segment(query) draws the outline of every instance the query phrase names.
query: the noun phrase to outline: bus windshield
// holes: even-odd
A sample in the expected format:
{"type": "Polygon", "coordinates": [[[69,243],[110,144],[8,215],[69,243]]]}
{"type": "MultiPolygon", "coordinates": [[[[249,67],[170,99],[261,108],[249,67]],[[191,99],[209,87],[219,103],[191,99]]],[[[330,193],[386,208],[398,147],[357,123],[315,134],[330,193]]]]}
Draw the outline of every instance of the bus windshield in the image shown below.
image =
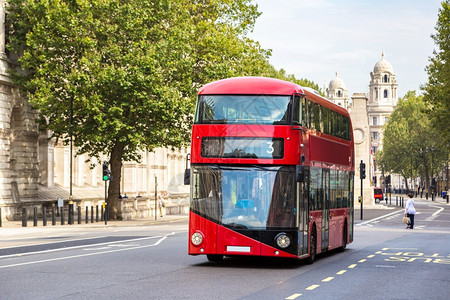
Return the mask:
{"type": "Polygon", "coordinates": [[[193,175],[191,211],[226,227],[234,229],[252,229],[291,228],[295,227],[296,213],[297,209],[294,199],[295,186],[294,167],[290,166],[251,167],[192,166],[193,175]]]}
{"type": "Polygon", "coordinates": [[[290,96],[256,95],[201,95],[197,104],[195,123],[198,124],[262,124],[287,125],[289,121],[289,110],[290,96]]]}

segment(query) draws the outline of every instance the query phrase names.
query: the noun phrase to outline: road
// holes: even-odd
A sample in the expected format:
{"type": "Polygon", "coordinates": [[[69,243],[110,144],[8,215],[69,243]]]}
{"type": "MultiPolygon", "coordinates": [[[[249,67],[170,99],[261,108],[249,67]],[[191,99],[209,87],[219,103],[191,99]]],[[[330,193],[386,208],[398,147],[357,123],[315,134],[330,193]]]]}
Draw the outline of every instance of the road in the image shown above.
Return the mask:
{"type": "Polygon", "coordinates": [[[4,231],[0,238],[0,299],[7,299],[178,299],[448,299],[450,294],[450,205],[416,200],[417,213],[415,230],[406,229],[401,222],[402,211],[386,210],[371,220],[356,221],[354,242],[342,253],[334,252],[319,256],[314,265],[307,265],[301,261],[249,257],[227,258],[221,263],[209,263],[204,256],[187,256],[187,219],[149,224],[110,226],[70,226],[54,228],[18,228],[13,231],[4,231]]]}

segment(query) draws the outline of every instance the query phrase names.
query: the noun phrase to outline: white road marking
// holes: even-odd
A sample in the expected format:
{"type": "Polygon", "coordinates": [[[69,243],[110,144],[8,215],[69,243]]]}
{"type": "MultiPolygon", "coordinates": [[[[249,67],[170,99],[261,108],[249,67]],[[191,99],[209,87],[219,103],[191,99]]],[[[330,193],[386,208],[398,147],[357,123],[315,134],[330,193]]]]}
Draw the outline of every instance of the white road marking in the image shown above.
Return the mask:
{"type": "MultiPolygon", "coordinates": [[[[100,252],[83,254],[57,258],[42,260],[28,262],[8,265],[0,266],[0,269],[13,267],[27,265],[42,263],[47,262],[63,260],[90,256],[110,253],[119,252],[138,249],[152,247],[157,246],[169,236],[173,235],[176,233],[174,232],[165,235],[164,237],[158,236],[160,239],[153,244],[133,247],[127,248],[122,248],[109,250],[100,252]]],[[[33,253],[45,253],[63,250],[87,247],[87,245],[82,245],[84,246],[79,246],[67,248],[50,250],[46,251],[36,252],[33,253]]],[[[21,256],[29,253],[23,254],[17,254],[5,256],[0,257],[1,258],[15,256],[21,256]]],[[[158,237],[147,237],[149,238],[134,239],[136,240],[140,240],[156,238],[158,237]]],[[[109,243],[101,243],[103,244],[107,244],[109,243]]],[[[109,246],[108,249],[112,249],[109,246]]],[[[122,241],[116,241],[119,242],[124,242],[122,241]]],[[[116,242],[111,242],[110,244],[116,242]]]]}
{"type": "MultiPolygon", "coordinates": [[[[7,247],[0,247],[0,250],[13,248],[22,247],[34,246],[41,245],[51,244],[67,242],[85,240],[95,239],[104,238],[108,236],[96,236],[98,237],[79,238],[71,239],[67,239],[55,240],[51,242],[47,243],[37,243],[31,244],[19,245],[7,247]]],[[[8,241],[20,240],[27,239],[32,239],[37,237],[33,236],[32,237],[18,238],[8,238],[8,241]]],[[[57,238],[59,237],[54,237],[57,238]]],[[[1,255],[0,258],[2,257],[1,255]]]]}
{"type": "Polygon", "coordinates": [[[388,217],[402,212],[403,211],[396,211],[392,212],[388,214],[372,219],[358,224],[356,224],[356,226],[360,226],[368,224],[381,219],[386,218],[388,217]]]}
{"type": "Polygon", "coordinates": [[[444,210],[444,208],[439,206],[432,205],[428,205],[428,206],[436,208],[438,208],[438,210],[431,215],[431,216],[424,220],[427,221],[431,221],[435,219],[438,215],[438,214],[444,210]]]}

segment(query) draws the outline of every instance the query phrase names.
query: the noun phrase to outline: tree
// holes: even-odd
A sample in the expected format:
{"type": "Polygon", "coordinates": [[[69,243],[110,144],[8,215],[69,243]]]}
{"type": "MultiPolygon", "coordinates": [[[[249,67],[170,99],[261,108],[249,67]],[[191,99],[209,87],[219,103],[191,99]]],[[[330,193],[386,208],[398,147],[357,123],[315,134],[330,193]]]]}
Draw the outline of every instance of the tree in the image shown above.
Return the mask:
{"type": "Polygon", "coordinates": [[[259,12],[251,0],[207,0],[201,1],[175,0],[9,0],[8,15],[8,49],[18,54],[18,61],[22,70],[11,73],[14,81],[26,95],[29,101],[42,114],[41,128],[50,130],[55,138],[67,141],[70,130],[70,103],[73,103],[73,138],[79,154],[85,153],[100,160],[100,154],[109,156],[113,178],[108,191],[109,212],[112,219],[119,217],[118,204],[122,161],[139,160],[139,150],[146,149],[150,151],[158,147],[179,147],[186,144],[189,140],[194,105],[198,88],[207,82],[232,76],[259,75],[284,76],[267,62],[271,51],[262,49],[258,43],[247,38],[246,34],[252,29],[259,12]]]}
{"type": "Polygon", "coordinates": [[[433,124],[438,130],[439,136],[444,145],[450,145],[450,126],[448,126],[450,118],[450,0],[444,0],[441,4],[435,29],[437,31],[432,37],[438,49],[433,51],[433,57],[429,58],[430,64],[426,68],[428,75],[428,82],[423,87],[425,100],[430,104],[430,114],[433,124]]]}
{"type": "Polygon", "coordinates": [[[424,100],[424,96],[417,96],[415,91],[409,91],[405,96],[400,99],[385,128],[383,139],[383,149],[381,153],[377,155],[377,164],[383,167],[385,171],[402,175],[407,183],[408,178],[413,179],[420,175],[426,179],[426,188],[429,189],[430,177],[441,169],[445,161],[445,149],[436,137],[438,133],[429,119],[427,113],[428,109],[428,105],[424,100]]]}

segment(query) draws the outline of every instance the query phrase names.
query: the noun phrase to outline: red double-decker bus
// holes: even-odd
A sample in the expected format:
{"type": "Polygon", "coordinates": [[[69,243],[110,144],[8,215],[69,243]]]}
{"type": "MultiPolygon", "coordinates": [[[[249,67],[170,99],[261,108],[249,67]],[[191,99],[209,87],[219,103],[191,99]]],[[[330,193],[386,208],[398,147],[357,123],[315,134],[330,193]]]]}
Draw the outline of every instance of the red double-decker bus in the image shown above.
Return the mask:
{"type": "Polygon", "coordinates": [[[191,187],[188,254],[193,255],[206,254],[209,261],[220,261],[225,256],[243,255],[306,258],[311,264],[318,253],[337,248],[344,249],[353,239],[354,148],[351,122],[347,110],[323,98],[314,91],[289,82],[261,77],[242,77],[222,80],[205,85],[199,92],[192,134],[190,180],[191,187]]]}

